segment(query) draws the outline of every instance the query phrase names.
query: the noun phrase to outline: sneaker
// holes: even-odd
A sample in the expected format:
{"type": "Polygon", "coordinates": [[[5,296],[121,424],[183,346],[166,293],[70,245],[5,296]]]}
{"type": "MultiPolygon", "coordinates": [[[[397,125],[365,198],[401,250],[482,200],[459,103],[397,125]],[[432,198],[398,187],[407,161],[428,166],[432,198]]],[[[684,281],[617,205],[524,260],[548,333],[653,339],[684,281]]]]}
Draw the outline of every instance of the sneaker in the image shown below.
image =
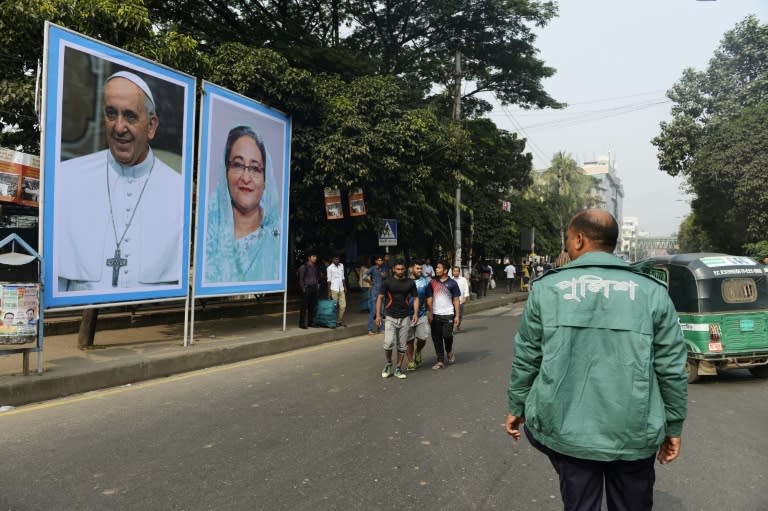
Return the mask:
{"type": "Polygon", "coordinates": [[[421,365],[422,363],[422,356],[421,352],[416,352],[414,357],[414,361],[417,367],[421,365]]]}
{"type": "Polygon", "coordinates": [[[415,361],[409,361],[406,367],[407,372],[408,371],[412,371],[416,370],[418,366],[417,365],[415,361]]]}
{"type": "Polygon", "coordinates": [[[387,378],[392,375],[392,364],[390,363],[385,365],[381,373],[381,377],[383,378],[387,378]]]}
{"type": "Polygon", "coordinates": [[[401,370],[399,367],[395,369],[394,376],[399,379],[406,379],[407,377],[407,375],[401,371],[401,370]]]}

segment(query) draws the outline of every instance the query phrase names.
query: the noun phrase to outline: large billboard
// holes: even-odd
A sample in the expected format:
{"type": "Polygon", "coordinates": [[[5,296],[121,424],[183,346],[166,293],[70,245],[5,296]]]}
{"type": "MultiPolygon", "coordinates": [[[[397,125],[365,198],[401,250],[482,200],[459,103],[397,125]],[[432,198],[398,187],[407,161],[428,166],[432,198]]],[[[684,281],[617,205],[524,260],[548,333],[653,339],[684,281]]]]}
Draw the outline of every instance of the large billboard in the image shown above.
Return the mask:
{"type": "Polygon", "coordinates": [[[195,263],[195,295],[217,296],[285,291],[286,285],[288,211],[291,123],[286,115],[226,89],[204,81],[200,125],[200,142],[195,263]]]}
{"type": "Polygon", "coordinates": [[[132,301],[147,301],[187,296],[188,281],[195,105],[195,78],[52,24],[47,24],[44,73],[43,134],[43,255],[45,263],[44,303],[46,308],[132,301]]]}

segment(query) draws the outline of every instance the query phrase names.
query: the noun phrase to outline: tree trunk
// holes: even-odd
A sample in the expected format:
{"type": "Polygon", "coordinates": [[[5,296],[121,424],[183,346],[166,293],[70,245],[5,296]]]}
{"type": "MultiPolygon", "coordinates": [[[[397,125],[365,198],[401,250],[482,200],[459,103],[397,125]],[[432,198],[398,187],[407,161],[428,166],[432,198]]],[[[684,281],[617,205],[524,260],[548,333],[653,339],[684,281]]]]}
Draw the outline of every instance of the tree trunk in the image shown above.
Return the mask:
{"type": "Polygon", "coordinates": [[[83,310],[78,336],[78,347],[81,349],[85,349],[94,345],[94,341],[98,314],[98,308],[91,308],[83,310]]]}

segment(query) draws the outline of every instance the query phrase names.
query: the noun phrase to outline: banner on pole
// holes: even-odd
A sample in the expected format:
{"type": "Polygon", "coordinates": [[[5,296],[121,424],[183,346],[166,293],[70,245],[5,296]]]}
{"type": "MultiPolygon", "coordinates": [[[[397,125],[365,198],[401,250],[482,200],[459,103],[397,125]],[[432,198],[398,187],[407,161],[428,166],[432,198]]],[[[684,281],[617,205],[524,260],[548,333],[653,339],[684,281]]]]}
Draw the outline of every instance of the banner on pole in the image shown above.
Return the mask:
{"type": "Polygon", "coordinates": [[[5,148],[0,148],[0,202],[10,202],[26,206],[39,207],[40,181],[40,157],[5,148]]]}
{"type": "Polygon", "coordinates": [[[366,210],[364,200],[363,192],[362,188],[356,188],[350,192],[348,196],[349,206],[349,214],[351,217],[358,216],[366,216],[366,210]]]}
{"type": "Polygon", "coordinates": [[[338,188],[325,188],[324,193],[324,197],[326,216],[327,220],[336,220],[344,218],[340,192],[338,188]]]}

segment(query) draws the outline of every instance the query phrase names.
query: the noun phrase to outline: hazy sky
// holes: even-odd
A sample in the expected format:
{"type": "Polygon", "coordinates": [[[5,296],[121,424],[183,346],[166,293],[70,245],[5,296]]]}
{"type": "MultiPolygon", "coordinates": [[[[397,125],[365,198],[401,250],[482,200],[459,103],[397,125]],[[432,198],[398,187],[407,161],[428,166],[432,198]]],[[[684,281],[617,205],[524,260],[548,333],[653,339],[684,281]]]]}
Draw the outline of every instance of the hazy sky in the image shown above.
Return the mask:
{"type": "Polygon", "coordinates": [[[762,23],[768,22],[768,0],[720,0],[716,1],[670,0],[619,1],[615,0],[561,0],[559,4],[559,17],[538,33],[536,46],[546,64],[557,69],[555,76],[544,82],[545,88],[556,100],[568,103],[569,107],[562,110],[527,111],[512,107],[497,106],[490,116],[499,127],[519,133],[528,140],[527,150],[533,153],[535,169],[547,168],[555,151],[566,151],[580,164],[610,153],[624,186],[624,216],[639,216],[640,227],[654,235],[670,235],[689,211],[688,198],[680,189],[681,181],[658,170],[656,151],[650,140],[659,133],[659,122],[670,118],[670,103],[664,95],[688,66],[700,71],[705,70],[724,34],[747,16],[754,13],[762,23]]]}

